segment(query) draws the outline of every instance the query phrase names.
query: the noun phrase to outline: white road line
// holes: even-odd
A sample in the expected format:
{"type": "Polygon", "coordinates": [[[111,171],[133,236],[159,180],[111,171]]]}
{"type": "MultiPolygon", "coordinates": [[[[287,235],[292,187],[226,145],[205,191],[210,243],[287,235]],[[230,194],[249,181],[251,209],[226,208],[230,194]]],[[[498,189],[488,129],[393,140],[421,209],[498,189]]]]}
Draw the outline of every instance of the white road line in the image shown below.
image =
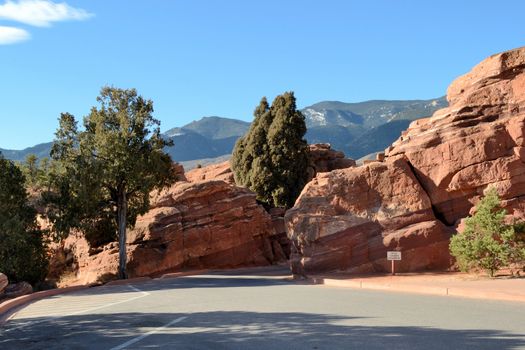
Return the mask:
{"type": "Polygon", "coordinates": [[[137,292],[143,293],[145,297],[146,296],[151,294],[150,293],[145,291],[143,291],[137,288],[132,285],[128,285],[129,287],[137,292]]]}
{"type": "Polygon", "coordinates": [[[3,334],[15,330],[27,327],[28,326],[37,324],[62,318],[81,314],[117,305],[135,300],[150,295],[150,292],[143,291],[131,285],[127,285],[136,292],[142,293],[142,295],[131,298],[124,300],[103,305],[71,313],[65,314],[67,315],[49,317],[38,321],[29,322],[16,327],[7,329],[2,332],[3,334]]]}
{"type": "Polygon", "coordinates": [[[165,329],[173,325],[182,321],[187,318],[187,316],[183,316],[176,319],[161,327],[155,329],[149,332],[137,337],[130,340],[118,346],[112,348],[109,350],[120,350],[124,349],[129,346],[142,340],[147,337],[165,329]]]}

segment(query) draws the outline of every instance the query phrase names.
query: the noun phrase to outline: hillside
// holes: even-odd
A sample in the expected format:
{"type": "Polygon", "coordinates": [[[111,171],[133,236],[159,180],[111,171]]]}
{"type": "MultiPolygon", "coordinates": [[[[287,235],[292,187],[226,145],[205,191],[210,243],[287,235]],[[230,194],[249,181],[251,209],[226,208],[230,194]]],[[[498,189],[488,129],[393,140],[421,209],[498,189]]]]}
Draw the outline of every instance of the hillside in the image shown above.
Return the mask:
{"type": "Polygon", "coordinates": [[[164,134],[171,137],[178,133],[185,131],[192,131],[205,137],[213,140],[230,138],[230,137],[242,135],[248,130],[250,123],[244,121],[214,116],[210,117],[204,117],[197,121],[194,121],[180,128],[174,128],[167,131],[164,134]]]}
{"type": "Polygon", "coordinates": [[[52,141],[47,143],[37,144],[37,145],[21,150],[15,150],[1,149],[0,147],[0,151],[6,159],[10,159],[16,161],[22,161],[30,154],[34,154],[40,159],[45,157],[49,157],[50,149],[51,151],[52,141]]]}
{"type": "MultiPolygon", "coordinates": [[[[383,150],[396,139],[412,120],[431,115],[434,111],[447,105],[446,99],[442,98],[426,100],[392,101],[376,100],[357,103],[348,103],[328,101],[317,103],[302,110],[305,117],[308,130],[306,136],[308,143],[330,143],[334,149],[343,151],[348,157],[356,159],[371,153],[383,150]]],[[[248,130],[250,123],[234,119],[213,116],[201,118],[186,125],[169,129],[163,134],[174,141],[174,146],[166,149],[175,161],[184,162],[191,161],[195,164],[204,159],[207,164],[211,159],[231,154],[236,140],[248,130]]],[[[40,158],[48,156],[52,143],[44,143],[20,151],[12,150],[0,150],[6,158],[22,161],[29,153],[34,153],[40,158]]]]}
{"type": "Polygon", "coordinates": [[[413,120],[432,115],[436,110],[448,106],[445,96],[437,99],[425,100],[392,101],[380,100],[375,100],[356,103],[346,103],[335,101],[329,101],[321,102],[305,108],[302,111],[305,116],[308,129],[307,139],[310,143],[317,142],[330,142],[334,148],[342,151],[350,158],[357,159],[371,153],[383,150],[394,141],[409,124],[413,120]]]}
{"type": "Polygon", "coordinates": [[[373,100],[356,103],[346,103],[335,101],[324,101],[305,108],[302,111],[306,118],[308,126],[315,126],[338,125],[349,127],[355,126],[367,129],[387,123],[394,120],[412,120],[431,115],[435,110],[448,106],[445,97],[427,100],[373,100]]]}

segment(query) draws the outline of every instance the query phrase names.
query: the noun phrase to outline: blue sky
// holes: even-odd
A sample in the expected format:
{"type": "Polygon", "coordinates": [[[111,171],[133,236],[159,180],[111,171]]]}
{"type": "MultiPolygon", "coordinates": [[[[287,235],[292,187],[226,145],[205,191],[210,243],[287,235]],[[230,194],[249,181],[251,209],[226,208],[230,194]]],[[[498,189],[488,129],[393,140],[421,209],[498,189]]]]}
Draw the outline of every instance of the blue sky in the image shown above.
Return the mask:
{"type": "Polygon", "coordinates": [[[299,108],[324,100],[355,102],[372,99],[426,99],[444,95],[451,81],[491,54],[525,45],[525,27],[523,23],[525,1],[511,0],[499,4],[488,0],[423,1],[279,0],[252,1],[242,0],[92,0],[88,1],[0,0],[0,148],[19,149],[52,140],[60,112],[71,112],[81,119],[96,102],[96,97],[103,85],[137,89],[140,94],[154,101],[155,115],[162,123],[163,131],[206,116],[215,115],[251,121],[253,110],[262,96],[270,98],[289,89],[295,91],[299,108]]]}

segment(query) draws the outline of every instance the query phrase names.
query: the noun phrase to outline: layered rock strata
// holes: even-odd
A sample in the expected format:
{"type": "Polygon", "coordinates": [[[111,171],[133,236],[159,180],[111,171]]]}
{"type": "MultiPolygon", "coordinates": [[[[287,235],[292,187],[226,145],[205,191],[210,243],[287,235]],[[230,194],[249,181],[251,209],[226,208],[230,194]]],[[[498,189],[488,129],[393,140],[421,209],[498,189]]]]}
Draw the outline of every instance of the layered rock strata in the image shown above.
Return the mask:
{"type": "Polygon", "coordinates": [[[186,178],[191,182],[196,182],[208,180],[221,180],[232,185],[235,184],[233,173],[230,167],[230,161],[226,161],[224,162],[210,165],[205,167],[197,168],[191,170],[186,173],[186,178]]]}
{"type": "Polygon", "coordinates": [[[370,163],[358,168],[347,169],[319,175],[304,189],[295,206],[285,217],[288,234],[294,244],[293,269],[298,273],[340,270],[366,272],[387,270],[386,250],[399,250],[404,253],[400,271],[408,271],[445,268],[452,264],[448,252],[448,239],[454,227],[466,216],[488,186],[495,186],[504,200],[505,205],[513,215],[523,217],[525,210],[525,47],[489,57],[465,75],[455,80],[448,89],[449,107],[437,111],[432,117],[414,121],[396,142],[386,150],[383,162],[370,163]]]}
{"type": "Polygon", "coordinates": [[[323,172],[327,172],[338,169],[343,169],[356,166],[355,160],[348,158],[346,158],[343,152],[332,149],[330,144],[324,143],[320,143],[318,144],[313,144],[309,145],[309,149],[310,167],[308,171],[309,175],[309,182],[317,174],[323,172]]]}
{"type": "MultiPolygon", "coordinates": [[[[253,266],[268,265],[287,258],[279,242],[283,238],[276,234],[271,217],[262,206],[257,204],[254,194],[248,190],[215,180],[191,183],[187,182],[177,183],[168,190],[154,196],[151,210],[146,214],[138,218],[134,229],[128,231],[127,255],[128,259],[128,273],[130,277],[158,275],[162,273],[188,269],[227,268],[243,266],[253,266]]],[[[74,275],[64,284],[103,282],[115,277],[118,265],[118,244],[114,242],[98,248],[91,247],[82,236],[77,234],[71,236],[62,243],[62,247],[54,255],[63,262],[53,262],[54,266],[68,266],[74,275]]]]}

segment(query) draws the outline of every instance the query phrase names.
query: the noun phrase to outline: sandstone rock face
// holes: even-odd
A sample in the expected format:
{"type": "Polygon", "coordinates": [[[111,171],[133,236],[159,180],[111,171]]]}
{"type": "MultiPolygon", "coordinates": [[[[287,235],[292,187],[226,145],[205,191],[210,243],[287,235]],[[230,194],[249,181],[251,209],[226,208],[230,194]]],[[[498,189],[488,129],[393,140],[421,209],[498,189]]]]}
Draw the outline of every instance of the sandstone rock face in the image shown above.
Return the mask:
{"type": "Polygon", "coordinates": [[[525,106],[525,47],[515,50],[492,56],[482,62],[467,74],[455,80],[449,88],[447,96],[450,106],[437,112],[430,118],[413,122],[403,136],[388,149],[386,154],[389,159],[405,157],[414,169],[416,175],[429,196],[437,214],[448,225],[453,225],[458,220],[468,215],[470,209],[479,198],[488,185],[496,185],[503,199],[516,199],[525,193],[524,140],[525,106]]]}
{"type": "MultiPolygon", "coordinates": [[[[269,265],[287,258],[280,243],[281,237],[276,234],[271,217],[262,206],[257,204],[253,193],[243,188],[233,186],[222,181],[202,181],[194,183],[184,182],[177,183],[168,190],[154,196],[151,210],[146,214],[138,218],[135,228],[128,231],[127,253],[128,257],[128,273],[130,277],[153,275],[187,269],[224,268],[269,265]]],[[[76,278],[62,284],[83,284],[112,279],[116,275],[118,266],[118,244],[114,242],[99,248],[91,248],[82,236],[72,236],[64,242],[63,266],[77,266],[73,269],[76,278]]]]}
{"type": "Polygon", "coordinates": [[[0,273],[0,296],[2,295],[4,291],[8,284],[8,279],[6,275],[2,273],[0,273]]]}
{"type": "Polygon", "coordinates": [[[168,191],[158,196],[149,212],[138,220],[135,228],[129,235],[130,248],[133,254],[129,262],[129,271],[136,275],[149,274],[153,271],[160,272],[175,268],[219,268],[252,265],[267,265],[274,261],[270,238],[274,233],[271,218],[264,209],[256,203],[254,194],[248,190],[230,185],[222,181],[208,181],[204,182],[177,184],[168,191]]]}
{"type": "Polygon", "coordinates": [[[185,172],[184,167],[180,164],[176,162],[174,162],[172,166],[173,167],[176,178],[176,181],[187,181],[185,174],[185,172]]]}
{"type": "Polygon", "coordinates": [[[309,171],[309,182],[317,173],[326,172],[338,169],[342,169],[356,166],[356,162],[352,159],[346,158],[343,152],[337,151],[332,149],[330,144],[323,143],[325,144],[313,144],[309,145],[309,155],[312,167],[309,171]]]}
{"type": "Polygon", "coordinates": [[[358,168],[352,168],[319,175],[305,187],[294,208],[287,213],[285,218],[288,235],[293,240],[292,261],[294,272],[301,273],[341,270],[366,272],[387,270],[386,250],[402,250],[403,256],[399,271],[447,268],[451,263],[448,251],[449,236],[469,212],[488,186],[496,186],[507,207],[516,216],[525,217],[525,47],[489,57],[469,73],[457,79],[448,89],[449,107],[438,111],[431,117],[414,121],[396,142],[385,151],[385,157],[358,168]]]}
{"type": "Polygon", "coordinates": [[[429,198],[411,171],[409,166],[405,160],[399,159],[389,163],[376,162],[359,167],[340,170],[320,174],[305,187],[294,208],[288,211],[285,217],[288,234],[295,248],[292,252],[292,268],[294,273],[303,274],[335,270],[344,270],[356,272],[386,271],[389,267],[386,257],[386,250],[402,250],[405,256],[400,267],[406,270],[447,267],[449,263],[449,256],[442,253],[444,247],[448,246],[449,230],[440,222],[434,216],[429,198]],[[426,253],[424,257],[410,258],[419,254],[423,249],[426,253]],[[432,238],[432,246],[427,240],[432,238]]]}
{"type": "Polygon", "coordinates": [[[230,167],[229,160],[221,163],[215,164],[200,168],[196,168],[189,171],[186,174],[188,181],[193,182],[203,181],[210,180],[221,180],[227,183],[231,184],[235,184],[233,173],[230,167]]]}

